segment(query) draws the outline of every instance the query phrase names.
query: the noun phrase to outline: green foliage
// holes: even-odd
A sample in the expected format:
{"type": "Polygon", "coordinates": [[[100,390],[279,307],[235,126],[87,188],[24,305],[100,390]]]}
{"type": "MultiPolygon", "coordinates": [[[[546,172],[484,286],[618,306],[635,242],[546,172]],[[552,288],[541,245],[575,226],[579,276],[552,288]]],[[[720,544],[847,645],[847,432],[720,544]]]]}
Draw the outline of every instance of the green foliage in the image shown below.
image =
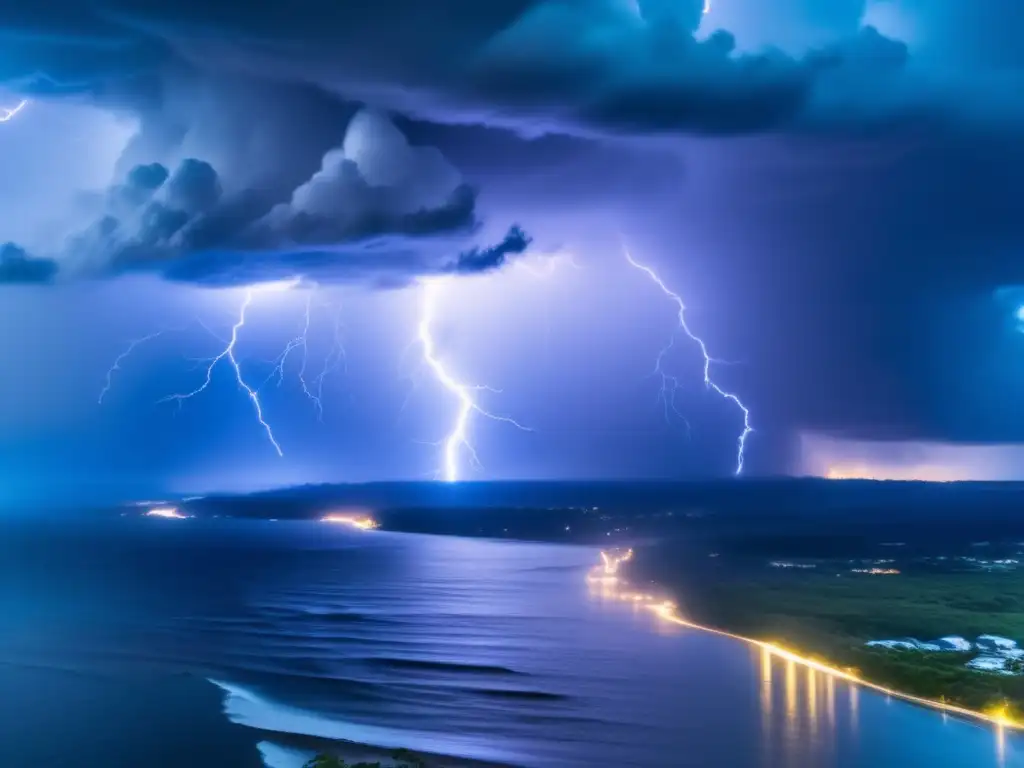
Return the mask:
{"type": "MultiPolygon", "coordinates": [[[[682,612],[705,623],[786,647],[844,668],[854,668],[866,680],[921,697],[943,700],[980,711],[1008,702],[1010,715],[1024,716],[1024,677],[990,674],[964,667],[976,653],[899,651],[865,647],[866,640],[911,637],[928,641],[947,635],[959,635],[972,639],[982,634],[994,634],[1024,641],[1024,573],[908,573],[892,576],[850,575],[848,567],[823,565],[813,572],[779,573],[766,568],[694,573],[679,565],[669,574],[649,574],[686,596],[682,612]]],[[[1024,662],[1010,663],[1011,671],[1024,670],[1024,662]]]]}
{"type": "MultiPolygon", "coordinates": [[[[371,762],[362,761],[357,763],[350,763],[341,758],[325,754],[320,754],[308,762],[303,768],[384,768],[385,764],[379,761],[371,762]]],[[[398,762],[391,762],[387,764],[395,768],[428,768],[427,764],[422,757],[408,750],[400,749],[392,753],[393,760],[398,762]]]]}

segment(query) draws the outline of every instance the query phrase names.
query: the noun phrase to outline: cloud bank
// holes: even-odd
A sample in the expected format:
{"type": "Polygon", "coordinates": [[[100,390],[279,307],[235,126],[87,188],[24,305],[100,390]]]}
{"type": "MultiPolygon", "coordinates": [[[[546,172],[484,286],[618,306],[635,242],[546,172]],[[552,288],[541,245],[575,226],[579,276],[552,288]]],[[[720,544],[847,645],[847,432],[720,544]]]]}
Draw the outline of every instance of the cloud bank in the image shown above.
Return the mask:
{"type": "Polygon", "coordinates": [[[705,19],[701,0],[438,0],[426,6],[415,0],[379,0],[371,4],[302,0],[287,4],[242,4],[221,0],[64,0],[39,9],[21,9],[16,22],[7,22],[0,81],[27,95],[83,93],[109,104],[153,107],[166,101],[169,81],[229,74],[265,82],[298,84],[437,122],[475,122],[512,127],[520,131],[619,134],[679,132],[725,134],[799,129],[813,130],[922,119],[994,93],[1019,94],[1013,83],[987,77],[994,66],[1003,72],[1024,65],[1017,41],[1024,25],[1007,2],[981,0],[968,4],[954,0],[835,0],[831,2],[716,0],[705,19]]]}
{"type": "MultiPolygon", "coordinates": [[[[134,165],[111,187],[85,201],[57,252],[32,254],[11,242],[0,254],[0,283],[52,282],[56,278],[94,278],[151,271],[171,280],[229,286],[298,276],[315,282],[364,281],[397,286],[424,275],[481,272],[500,267],[508,257],[524,252],[531,241],[520,228],[513,226],[499,243],[471,246],[482,225],[476,214],[476,194],[435,148],[410,146],[400,131],[383,115],[363,108],[349,120],[343,143],[324,153],[315,171],[292,189],[287,188],[289,174],[273,172],[273,161],[242,182],[225,180],[212,163],[186,155],[172,167],[158,161],[134,165]]],[[[165,157],[194,148],[184,141],[165,157]]],[[[231,168],[236,158],[213,151],[231,168]]],[[[139,147],[131,146],[125,154],[137,153],[139,147]]]]}
{"type": "Polygon", "coordinates": [[[553,133],[592,137],[727,136],[788,132],[829,134],[1018,115],[1024,59],[1016,43],[1024,23],[996,0],[977,0],[967,14],[956,0],[777,0],[715,0],[705,16],[703,0],[441,0],[428,5],[412,0],[382,0],[367,4],[314,0],[251,5],[215,0],[60,0],[43,8],[26,7],[0,24],[5,42],[0,81],[14,96],[90,103],[136,120],[139,131],[122,155],[111,187],[87,197],[61,221],[59,244],[18,241],[32,274],[87,277],[149,270],[176,280],[226,284],[301,271],[316,280],[368,280],[393,285],[423,274],[463,273],[474,267],[494,268],[526,246],[528,238],[518,229],[483,227],[475,193],[436,150],[410,145],[383,113],[394,113],[431,122],[508,128],[521,135],[553,133]]]}

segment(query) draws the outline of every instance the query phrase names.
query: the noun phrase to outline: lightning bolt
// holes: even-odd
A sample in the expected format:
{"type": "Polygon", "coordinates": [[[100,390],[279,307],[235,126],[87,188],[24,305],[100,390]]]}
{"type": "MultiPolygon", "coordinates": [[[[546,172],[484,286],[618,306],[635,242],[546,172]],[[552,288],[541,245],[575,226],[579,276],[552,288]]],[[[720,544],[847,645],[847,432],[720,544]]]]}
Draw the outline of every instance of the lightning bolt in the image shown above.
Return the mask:
{"type": "Polygon", "coordinates": [[[125,361],[135,350],[139,346],[157,338],[164,334],[165,330],[162,329],[145,336],[140,337],[131,341],[125,350],[116,357],[106,374],[104,385],[101,390],[98,397],[98,404],[102,405],[105,397],[109,392],[112,386],[114,373],[121,370],[121,363],[125,361]]]}
{"type": "Polygon", "coordinates": [[[264,430],[271,444],[279,456],[283,456],[283,452],[264,416],[258,390],[250,386],[243,377],[239,362],[235,355],[235,351],[240,330],[245,326],[246,313],[252,302],[257,291],[282,290],[296,285],[298,281],[290,281],[285,284],[270,284],[246,289],[243,301],[240,306],[237,319],[232,328],[230,337],[222,352],[209,360],[204,381],[200,386],[188,393],[171,395],[160,400],[159,402],[175,401],[179,406],[185,401],[205,391],[211,384],[214,369],[224,360],[233,368],[237,382],[240,388],[245,391],[253,407],[257,419],[264,430]]]}
{"type": "MultiPolygon", "coordinates": [[[[674,302],[678,309],[678,325],[688,338],[694,342],[700,350],[704,360],[703,373],[705,387],[712,390],[724,399],[730,401],[741,411],[743,418],[743,428],[738,438],[735,475],[740,475],[744,467],[746,440],[753,431],[750,422],[750,412],[737,395],[721,388],[711,377],[711,365],[716,362],[721,362],[710,356],[705,342],[690,329],[686,319],[686,307],[681,297],[669,289],[657,273],[651,268],[635,260],[628,250],[624,250],[625,258],[631,266],[642,272],[660,288],[662,292],[674,302]]],[[[663,376],[663,382],[670,382],[673,407],[675,391],[679,384],[677,379],[663,373],[661,366],[665,356],[674,344],[674,335],[659,354],[656,363],[656,372],[663,376]]],[[[670,385],[663,383],[663,395],[667,395],[665,387],[670,385]]]]}
{"type": "Polygon", "coordinates": [[[285,372],[285,364],[293,351],[301,348],[302,356],[298,376],[303,392],[313,404],[317,412],[319,421],[323,421],[323,406],[322,401],[324,380],[331,373],[342,367],[347,359],[342,337],[341,314],[340,308],[335,314],[333,329],[332,346],[325,359],[320,373],[310,383],[306,377],[309,355],[309,336],[312,319],[313,305],[313,294],[309,293],[306,300],[302,330],[296,337],[289,341],[275,362],[275,366],[269,378],[278,377],[278,387],[283,383],[285,372]]]}
{"type": "Polygon", "coordinates": [[[22,111],[28,105],[28,100],[23,99],[15,106],[11,108],[4,107],[0,107],[0,123],[5,123],[10,121],[22,111]]]}
{"type": "MultiPolygon", "coordinates": [[[[313,320],[313,293],[308,294],[300,333],[287,343],[280,355],[272,361],[274,367],[267,379],[259,386],[253,387],[244,379],[236,352],[239,336],[246,323],[247,312],[259,293],[288,290],[301,284],[298,279],[249,286],[245,293],[229,337],[225,338],[214,331],[198,318],[194,321],[224,347],[218,355],[193,361],[205,367],[205,377],[201,385],[190,392],[163,397],[159,402],[175,401],[178,405],[204,391],[211,385],[214,371],[219,364],[226,363],[232,367],[238,386],[245,392],[253,407],[258,421],[278,455],[284,454],[264,414],[260,394],[264,387],[276,376],[279,385],[283,382],[286,364],[292,353],[301,348],[302,359],[298,375],[304,394],[313,402],[321,422],[323,415],[323,390],[326,377],[337,370],[347,367],[347,358],[343,342],[341,307],[335,307],[331,346],[324,358],[321,372],[311,379],[307,375],[309,368],[309,337],[313,320]]],[[[97,401],[101,405],[111,390],[116,372],[122,371],[122,365],[140,346],[157,338],[170,331],[182,328],[160,330],[134,340],[117,356],[108,370],[97,401]]],[[[331,308],[332,304],[326,303],[320,306],[331,308]]]]}
{"type": "Polygon", "coordinates": [[[475,466],[480,466],[479,459],[468,434],[470,420],[474,413],[496,421],[507,423],[523,431],[532,431],[511,418],[494,414],[482,408],[474,397],[474,393],[481,391],[499,392],[489,387],[468,385],[457,380],[440,361],[432,333],[432,328],[439,291],[445,281],[444,277],[423,280],[423,300],[421,316],[418,326],[418,340],[422,348],[424,360],[440,384],[458,399],[459,406],[452,429],[443,441],[444,457],[443,479],[448,482],[457,482],[460,478],[459,452],[466,450],[475,466]]]}

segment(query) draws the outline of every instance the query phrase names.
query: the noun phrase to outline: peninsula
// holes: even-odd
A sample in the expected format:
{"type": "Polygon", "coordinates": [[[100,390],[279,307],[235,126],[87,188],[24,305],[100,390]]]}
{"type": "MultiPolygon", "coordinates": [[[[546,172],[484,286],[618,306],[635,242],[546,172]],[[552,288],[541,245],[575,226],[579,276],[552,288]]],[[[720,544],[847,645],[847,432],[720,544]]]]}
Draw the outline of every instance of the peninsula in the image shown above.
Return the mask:
{"type": "Polygon", "coordinates": [[[780,648],[844,672],[857,679],[916,698],[967,709],[1009,724],[1024,723],[1024,650],[1017,645],[1024,637],[1024,572],[1017,572],[1017,559],[1004,554],[923,556],[916,553],[860,558],[839,557],[794,559],[762,558],[712,551],[699,558],[673,558],[668,543],[641,551],[622,564],[622,577],[648,591],[672,596],[678,614],[692,622],[780,648]]]}

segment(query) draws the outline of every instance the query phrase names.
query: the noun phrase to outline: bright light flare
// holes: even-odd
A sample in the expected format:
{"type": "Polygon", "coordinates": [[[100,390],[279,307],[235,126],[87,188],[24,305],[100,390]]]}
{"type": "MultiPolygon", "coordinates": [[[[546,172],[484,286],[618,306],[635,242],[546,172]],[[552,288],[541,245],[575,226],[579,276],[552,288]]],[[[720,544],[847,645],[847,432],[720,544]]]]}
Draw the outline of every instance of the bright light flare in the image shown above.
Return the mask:
{"type": "Polygon", "coordinates": [[[799,436],[799,455],[794,466],[794,475],[822,477],[832,480],[921,481],[934,483],[968,481],[1008,481],[1024,479],[1024,444],[1016,443],[977,444],[918,441],[880,440],[876,441],[851,439],[803,431],[799,436]]]}
{"type": "Polygon", "coordinates": [[[423,358],[439,383],[457,398],[459,406],[453,426],[443,442],[444,458],[442,477],[446,482],[457,482],[460,478],[460,452],[466,451],[474,465],[480,465],[478,456],[469,438],[469,425],[471,417],[475,413],[495,421],[504,422],[524,431],[533,431],[510,418],[494,414],[481,407],[474,396],[479,391],[498,391],[488,387],[469,385],[460,381],[451,373],[439,358],[432,330],[438,297],[442,285],[447,281],[443,277],[423,280],[423,304],[418,329],[418,340],[422,348],[423,358]]]}
{"type": "Polygon", "coordinates": [[[371,517],[367,515],[340,513],[329,513],[321,518],[321,522],[332,524],[344,525],[361,530],[370,530],[378,528],[379,524],[371,517]]]}
{"type": "Polygon", "coordinates": [[[675,603],[649,594],[632,591],[625,586],[620,578],[607,576],[608,563],[613,562],[617,571],[618,564],[626,559],[613,553],[601,552],[602,563],[594,566],[588,575],[588,581],[602,584],[601,596],[638,605],[653,612],[661,619],[671,624],[712,634],[742,642],[760,649],[763,653],[849,683],[897,699],[942,712],[988,723],[997,727],[999,734],[1005,727],[1024,731],[1024,723],[1012,720],[1005,706],[996,707],[982,712],[951,704],[945,701],[925,698],[887,688],[860,678],[854,669],[842,669],[775,644],[740,635],[689,620],[680,614],[675,603]]]}
{"type": "Polygon", "coordinates": [[[176,507],[171,507],[155,507],[148,510],[145,514],[146,517],[153,517],[167,519],[187,519],[189,516],[180,512],[176,507]]]}
{"type": "Polygon", "coordinates": [[[0,107],[0,123],[5,123],[10,121],[22,111],[28,104],[28,100],[23,99],[15,107],[0,107]]]}
{"type": "Polygon", "coordinates": [[[610,554],[604,550],[601,553],[604,569],[604,574],[611,576],[617,575],[619,567],[621,563],[630,561],[633,556],[633,550],[629,549],[623,554],[610,554]]]}
{"type": "MultiPolygon", "coordinates": [[[[678,326],[690,340],[698,346],[703,358],[703,379],[705,387],[712,390],[722,398],[734,404],[742,414],[743,428],[738,438],[737,447],[735,475],[740,475],[744,469],[746,440],[753,431],[750,419],[750,412],[737,395],[720,387],[711,377],[711,364],[721,361],[710,356],[706,343],[691,330],[686,319],[686,305],[678,294],[669,289],[657,273],[650,267],[635,260],[628,250],[624,249],[625,258],[631,266],[645,274],[677,307],[678,326]]],[[[674,408],[675,391],[678,387],[678,381],[675,377],[665,374],[662,367],[663,360],[674,344],[674,334],[656,358],[655,373],[661,375],[663,381],[662,396],[667,404],[674,408]]]]}

